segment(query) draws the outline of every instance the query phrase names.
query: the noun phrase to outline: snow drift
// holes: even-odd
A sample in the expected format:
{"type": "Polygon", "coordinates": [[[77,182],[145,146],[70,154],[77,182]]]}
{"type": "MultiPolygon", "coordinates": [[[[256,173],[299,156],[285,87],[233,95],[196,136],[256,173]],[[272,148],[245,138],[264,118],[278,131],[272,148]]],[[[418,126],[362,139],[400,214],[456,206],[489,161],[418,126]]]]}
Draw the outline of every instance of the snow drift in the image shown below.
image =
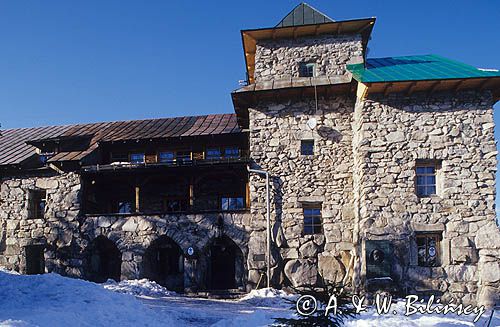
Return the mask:
{"type": "Polygon", "coordinates": [[[0,271],[0,326],[135,326],[175,326],[174,321],[165,316],[161,317],[134,297],[130,295],[117,293],[106,290],[100,285],[86,281],[68,278],[55,274],[49,274],[30,276],[18,275],[0,271]]]}

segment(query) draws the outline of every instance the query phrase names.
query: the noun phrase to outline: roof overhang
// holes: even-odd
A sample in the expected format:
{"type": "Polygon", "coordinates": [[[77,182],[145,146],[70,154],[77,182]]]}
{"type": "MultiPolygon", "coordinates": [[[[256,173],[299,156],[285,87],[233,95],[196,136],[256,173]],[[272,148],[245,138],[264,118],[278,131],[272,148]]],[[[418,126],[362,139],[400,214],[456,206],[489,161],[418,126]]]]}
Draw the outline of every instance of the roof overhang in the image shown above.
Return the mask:
{"type": "Polygon", "coordinates": [[[291,38],[295,38],[307,36],[324,35],[361,34],[364,52],[366,53],[366,47],[370,37],[376,18],[359,19],[307,25],[268,28],[244,30],[241,31],[244,53],[248,79],[249,83],[254,83],[255,57],[257,41],[261,40],[291,38]]]}
{"type": "Polygon", "coordinates": [[[310,99],[316,96],[324,98],[347,94],[352,96],[356,89],[356,82],[349,76],[339,76],[335,77],[309,78],[298,78],[295,80],[280,80],[253,84],[239,89],[231,93],[233,103],[238,119],[239,125],[247,129],[249,125],[249,116],[248,109],[256,105],[261,101],[275,101],[280,102],[297,99],[310,99]]]}
{"type": "Polygon", "coordinates": [[[358,96],[362,95],[364,97],[370,94],[382,94],[386,95],[392,93],[400,93],[408,95],[411,95],[416,92],[425,92],[432,93],[442,91],[451,91],[455,92],[467,90],[476,90],[480,91],[491,90],[493,98],[495,102],[500,100],[500,77],[487,77],[485,78],[448,79],[432,80],[415,80],[388,82],[359,83],[358,90],[358,96]]]}

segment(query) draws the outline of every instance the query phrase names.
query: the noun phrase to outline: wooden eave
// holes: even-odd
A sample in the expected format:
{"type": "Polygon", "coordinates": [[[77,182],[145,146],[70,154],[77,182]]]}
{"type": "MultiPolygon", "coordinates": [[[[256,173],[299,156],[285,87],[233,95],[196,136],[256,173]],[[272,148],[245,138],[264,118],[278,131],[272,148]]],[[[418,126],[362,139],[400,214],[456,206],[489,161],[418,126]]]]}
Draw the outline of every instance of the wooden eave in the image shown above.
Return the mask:
{"type": "Polygon", "coordinates": [[[500,77],[489,77],[487,78],[475,78],[457,79],[435,80],[403,81],[373,82],[375,83],[359,83],[367,88],[362,92],[364,96],[368,96],[368,94],[382,94],[386,95],[392,93],[401,93],[406,95],[410,95],[416,92],[424,92],[433,93],[441,91],[452,91],[456,92],[466,90],[491,90],[495,102],[500,100],[500,77]]]}
{"type": "Polygon", "coordinates": [[[324,35],[361,34],[363,39],[363,47],[365,51],[372,30],[376,19],[374,18],[361,19],[341,21],[317,24],[313,24],[298,26],[268,28],[245,30],[241,31],[247,74],[249,83],[254,83],[255,55],[257,41],[262,40],[272,39],[295,38],[307,36],[324,35]]]}
{"type": "Polygon", "coordinates": [[[356,82],[353,80],[349,82],[340,84],[330,84],[316,85],[316,87],[310,85],[304,86],[293,86],[285,88],[257,90],[250,91],[236,92],[231,93],[234,108],[238,118],[238,124],[244,128],[248,128],[249,124],[249,118],[248,109],[256,105],[261,101],[274,101],[278,102],[296,99],[314,98],[316,93],[319,98],[326,98],[341,95],[354,95],[356,88],[356,82]]]}

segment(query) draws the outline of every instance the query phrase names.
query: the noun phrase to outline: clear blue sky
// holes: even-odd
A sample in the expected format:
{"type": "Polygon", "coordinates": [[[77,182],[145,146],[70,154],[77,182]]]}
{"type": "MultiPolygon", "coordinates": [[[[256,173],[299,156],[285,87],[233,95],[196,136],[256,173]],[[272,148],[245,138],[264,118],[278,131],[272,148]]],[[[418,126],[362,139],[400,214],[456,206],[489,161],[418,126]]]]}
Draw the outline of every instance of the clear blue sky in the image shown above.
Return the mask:
{"type": "MultiPolygon", "coordinates": [[[[244,79],[245,71],[239,29],[272,27],[293,8],[299,1],[139,1],[116,0],[96,1],[35,1],[1,0],[0,6],[0,121],[5,128],[199,114],[233,112],[229,92],[238,87],[238,80],[244,79]]],[[[500,0],[423,0],[417,1],[385,0],[331,1],[324,0],[307,2],[336,20],[377,16],[377,20],[370,45],[369,57],[435,53],[482,68],[500,68],[500,0]]],[[[500,113],[496,112],[497,136],[500,128],[500,113]]]]}

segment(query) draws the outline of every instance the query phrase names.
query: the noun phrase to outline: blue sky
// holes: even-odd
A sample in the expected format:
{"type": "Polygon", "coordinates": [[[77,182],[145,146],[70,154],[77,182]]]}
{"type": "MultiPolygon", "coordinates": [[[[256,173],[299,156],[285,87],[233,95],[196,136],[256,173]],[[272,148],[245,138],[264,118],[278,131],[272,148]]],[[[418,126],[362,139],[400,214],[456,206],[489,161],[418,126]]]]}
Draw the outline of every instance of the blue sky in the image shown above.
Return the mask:
{"type": "MultiPolygon", "coordinates": [[[[232,112],[230,93],[246,75],[241,44],[240,29],[267,27],[273,26],[293,8],[299,1],[149,1],[108,0],[104,1],[33,1],[1,0],[0,8],[0,121],[5,128],[199,114],[232,112]]],[[[386,1],[382,0],[334,1],[308,1],[308,3],[337,20],[376,16],[377,20],[370,45],[369,57],[435,53],[482,68],[500,68],[500,38],[500,0],[456,0],[386,1]]],[[[500,115],[497,111],[494,118],[500,127],[500,115]]]]}

